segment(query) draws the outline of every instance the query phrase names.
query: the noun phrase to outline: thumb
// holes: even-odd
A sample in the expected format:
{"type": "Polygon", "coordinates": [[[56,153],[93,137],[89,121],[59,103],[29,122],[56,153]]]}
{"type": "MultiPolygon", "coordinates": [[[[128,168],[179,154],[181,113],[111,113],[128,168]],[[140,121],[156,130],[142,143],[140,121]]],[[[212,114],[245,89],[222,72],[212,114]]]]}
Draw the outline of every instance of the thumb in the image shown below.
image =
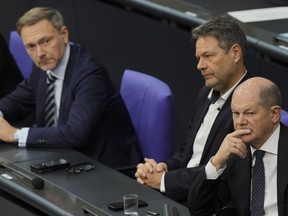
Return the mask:
{"type": "Polygon", "coordinates": [[[167,167],[165,163],[162,162],[158,164],[157,165],[155,169],[157,172],[160,172],[168,170],[167,169],[167,167]]]}

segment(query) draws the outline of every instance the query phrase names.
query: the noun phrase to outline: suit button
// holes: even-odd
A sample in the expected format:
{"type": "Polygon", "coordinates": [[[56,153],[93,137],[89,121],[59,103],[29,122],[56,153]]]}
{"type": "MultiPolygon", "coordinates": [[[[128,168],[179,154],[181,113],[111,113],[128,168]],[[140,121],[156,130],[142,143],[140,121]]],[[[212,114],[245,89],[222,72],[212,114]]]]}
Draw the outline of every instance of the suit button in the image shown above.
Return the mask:
{"type": "Polygon", "coordinates": [[[40,143],[47,143],[47,140],[43,139],[39,139],[38,142],[38,143],[42,144],[40,143]]]}

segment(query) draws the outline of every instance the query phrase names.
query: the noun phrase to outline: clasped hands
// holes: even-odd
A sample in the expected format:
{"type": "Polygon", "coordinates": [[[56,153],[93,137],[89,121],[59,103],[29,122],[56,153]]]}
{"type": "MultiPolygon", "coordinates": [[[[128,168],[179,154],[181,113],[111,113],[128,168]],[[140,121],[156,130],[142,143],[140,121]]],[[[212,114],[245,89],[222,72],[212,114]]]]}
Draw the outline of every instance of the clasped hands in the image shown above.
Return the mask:
{"type": "Polygon", "coordinates": [[[158,163],[153,159],[144,158],[144,163],[141,163],[137,165],[137,170],[135,174],[135,176],[138,182],[144,185],[147,185],[155,189],[161,190],[160,189],[160,185],[162,176],[166,171],[167,173],[167,166],[166,164],[162,162],[158,163]]]}

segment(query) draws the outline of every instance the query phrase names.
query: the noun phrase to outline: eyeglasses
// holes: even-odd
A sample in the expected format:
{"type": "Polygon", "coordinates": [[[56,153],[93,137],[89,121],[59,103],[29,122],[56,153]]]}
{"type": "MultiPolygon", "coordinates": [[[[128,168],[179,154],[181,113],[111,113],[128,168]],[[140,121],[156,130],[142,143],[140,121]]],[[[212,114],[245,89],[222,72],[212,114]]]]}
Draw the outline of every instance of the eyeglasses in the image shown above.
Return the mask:
{"type": "Polygon", "coordinates": [[[70,173],[80,173],[82,171],[87,171],[93,169],[95,166],[96,165],[90,162],[82,162],[84,163],[80,163],[72,166],[68,168],[65,169],[70,173]]]}

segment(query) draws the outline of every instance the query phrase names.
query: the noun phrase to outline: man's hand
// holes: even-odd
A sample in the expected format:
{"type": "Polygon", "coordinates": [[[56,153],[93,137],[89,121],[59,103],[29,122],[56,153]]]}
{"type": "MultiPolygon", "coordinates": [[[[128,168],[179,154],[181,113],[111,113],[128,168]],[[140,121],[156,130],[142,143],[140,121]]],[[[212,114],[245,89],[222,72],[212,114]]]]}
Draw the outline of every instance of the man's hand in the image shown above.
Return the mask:
{"type": "Polygon", "coordinates": [[[238,155],[241,158],[245,158],[247,153],[247,148],[245,143],[241,140],[241,136],[250,133],[250,129],[241,129],[233,132],[227,135],[223,141],[218,151],[211,161],[214,166],[215,166],[217,170],[224,167],[231,156],[234,154],[238,155]]]}
{"type": "Polygon", "coordinates": [[[167,165],[164,163],[157,163],[155,160],[151,159],[145,158],[145,163],[142,163],[138,164],[136,173],[135,174],[135,178],[136,176],[138,182],[142,184],[147,185],[151,187],[156,189],[160,189],[161,178],[164,173],[167,172],[167,165]]]}
{"type": "Polygon", "coordinates": [[[12,126],[2,117],[0,117],[0,140],[4,141],[5,142],[11,143],[15,141],[14,139],[14,135],[17,130],[18,129],[12,126]]]}

